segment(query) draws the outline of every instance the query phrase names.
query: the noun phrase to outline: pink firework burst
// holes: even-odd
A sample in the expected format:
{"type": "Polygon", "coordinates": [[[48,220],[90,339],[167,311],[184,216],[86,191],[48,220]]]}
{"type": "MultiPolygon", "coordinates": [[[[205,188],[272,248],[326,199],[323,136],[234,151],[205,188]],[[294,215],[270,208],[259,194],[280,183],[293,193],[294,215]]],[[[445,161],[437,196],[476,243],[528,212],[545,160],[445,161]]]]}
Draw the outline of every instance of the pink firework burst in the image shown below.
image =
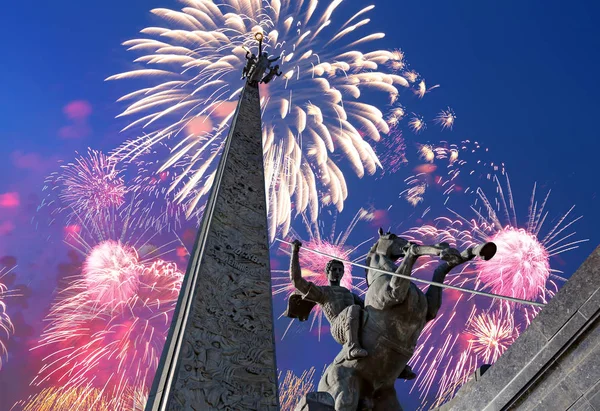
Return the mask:
{"type": "Polygon", "coordinates": [[[548,281],[565,279],[556,274],[561,272],[550,267],[550,257],[574,249],[587,240],[571,240],[575,233],[566,231],[582,216],[569,220],[575,206],[573,206],[542,236],[541,231],[549,215],[545,209],[550,193],[546,194],[541,202],[536,201],[536,185],[534,185],[530,200],[527,222],[521,226],[518,222],[509,178],[506,174],[506,187],[502,185],[499,178],[495,175],[490,179],[495,183],[497,196],[491,201],[481,188],[477,188],[477,202],[471,208],[477,217],[469,220],[453,210],[450,210],[466,227],[476,241],[495,241],[498,246],[497,255],[487,264],[477,263],[478,279],[486,289],[498,294],[545,302],[553,294],[548,295],[548,281]],[[504,214],[504,223],[500,219],[499,214],[504,214]],[[482,207],[477,207],[478,202],[482,202],[482,207]]]}
{"type": "MultiPolygon", "coordinates": [[[[551,268],[551,257],[577,247],[583,240],[573,240],[574,232],[567,231],[579,218],[570,218],[573,208],[558,218],[556,224],[548,226],[545,234],[541,234],[548,215],[546,208],[548,193],[541,202],[536,201],[535,186],[532,194],[526,224],[518,225],[510,183],[507,176],[505,187],[494,174],[487,176],[495,185],[497,196],[490,201],[481,188],[476,188],[477,200],[471,208],[476,218],[468,219],[450,209],[456,218],[438,217],[433,225],[425,225],[408,230],[403,235],[413,240],[430,243],[447,242],[452,246],[461,249],[486,241],[495,241],[499,249],[491,261],[475,260],[447,276],[445,282],[457,286],[542,302],[547,302],[559,288],[555,281],[564,281],[559,271],[551,268]]],[[[450,399],[480,365],[495,361],[518,335],[519,329],[526,328],[538,312],[539,308],[471,295],[452,290],[444,290],[443,306],[435,320],[428,324],[422,333],[418,348],[411,362],[418,375],[412,389],[417,389],[424,405],[436,407],[450,399]]],[[[433,266],[425,259],[415,274],[429,280],[433,266]]]]}
{"type": "MultiPolygon", "coordinates": [[[[128,191],[123,178],[115,160],[96,150],[88,149],[87,155],[78,157],[74,162],[61,166],[61,170],[52,174],[46,179],[44,190],[50,190],[58,196],[58,204],[51,204],[60,212],[65,211],[82,216],[95,217],[103,217],[123,204],[125,195],[128,191]]],[[[50,199],[45,201],[53,203],[50,199]]]]}
{"type": "MultiPolygon", "coordinates": [[[[303,218],[309,235],[309,240],[303,240],[295,230],[291,229],[289,240],[298,239],[303,242],[303,248],[309,248],[335,257],[341,260],[354,261],[364,261],[365,254],[356,255],[357,250],[372,239],[365,241],[354,247],[346,244],[349,236],[359,222],[369,220],[373,218],[372,212],[365,209],[360,209],[345,230],[336,235],[335,230],[336,217],[334,217],[331,233],[326,237],[322,235],[321,230],[312,227],[308,219],[303,218]]],[[[299,257],[303,277],[317,285],[328,285],[329,282],[325,272],[326,264],[331,258],[315,254],[301,249],[299,257]]],[[[344,263],[345,274],[340,284],[359,295],[363,295],[365,291],[365,279],[362,271],[360,276],[353,276],[352,265],[344,263]]],[[[295,290],[289,279],[289,270],[273,270],[273,295],[282,294],[289,296],[295,290]]],[[[311,329],[317,324],[318,335],[320,339],[323,322],[323,313],[317,305],[312,312],[311,329]]],[[[289,246],[284,245],[281,249],[286,255],[290,255],[289,246]]],[[[294,321],[290,320],[282,338],[286,335],[294,321]]]]}
{"type": "Polygon", "coordinates": [[[476,263],[479,279],[494,293],[524,299],[532,300],[545,293],[546,285],[550,275],[549,253],[535,235],[525,230],[507,226],[494,234],[490,239],[498,245],[498,250],[493,259],[488,262],[478,261],[476,263]]]}
{"type": "MultiPolygon", "coordinates": [[[[125,241],[125,232],[118,239],[106,238],[90,241],[74,234],[69,240],[70,244],[83,253],[85,258],[81,270],[81,275],[60,292],[46,319],[50,324],[44,331],[35,350],[43,353],[43,365],[31,384],[42,388],[50,386],[67,392],[74,387],[103,390],[103,401],[108,401],[110,409],[125,409],[130,400],[132,390],[147,393],[157,366],[169,326],[171,316],[176,304],[183,274],[174,263],[163,260],[160,255],[171,251],[161,251],[167,246],[155,247],[147,243],[139,245],[125,241]]],[[[102,232],[115,232],[109,228],[102,232]]],[[[97,227],[89,232],[99,232],[97,227]]]]}

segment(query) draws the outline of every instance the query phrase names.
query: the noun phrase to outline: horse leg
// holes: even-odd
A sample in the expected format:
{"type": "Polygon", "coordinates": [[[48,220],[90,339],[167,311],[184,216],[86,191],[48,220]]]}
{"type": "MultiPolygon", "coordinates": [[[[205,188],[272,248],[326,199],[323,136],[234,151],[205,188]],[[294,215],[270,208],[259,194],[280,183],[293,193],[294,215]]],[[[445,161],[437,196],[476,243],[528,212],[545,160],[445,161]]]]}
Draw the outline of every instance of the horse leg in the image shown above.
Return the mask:
{"type": "MultiPolygon", "coordinates": [[[[411,275],[413,267],[417,260],[422,255],[419,251],[419,247],[415,244],[410,244],[406,246],[405,255],[397,269],[396,268],[395,273],[407,276],[411,275]]],[[[396,276],[394,276],[390,281],[390,287],[395,291],[394,296],[398,301],[403,300],[410,284],[409,280],[396,276]]]]}
{"type": "Polygon", "coordinates": [[[415,244],[408,244],[405,248],[406,250],[405,255],[395,272],[399,274],[410,276],[412,272],[412,269],[417,260],[422,254],[419,253],[419,247],[415,244]]]}
{"type": "MultiPolygon", "coordinates": [[[[442,287],[430,285],[426,293],[426,297],[428,306],[427,312],[426,321],[429,321],[435,318],[441,306],[442,302],[442,287]]],[[[452,268],[448,263],[444,262],[435,269],[432,281],[439,283],[443,283],[445,277],[449,272],[452,268]]]]}
{"type": "MultiPolygon", "coordinates": [[[[443,283],[447,274],[455,267],[468,261],[474,257],[470,249],[461,254],[457,250],[447,247],[441,255],[442,259],[446,260],[437,267],[434,272],[432,281],[438,283],[443,283]]],[[[435,318],[442,303],[442,287],[430,285],[427,290],[426,295],[428,306],[428,310],[426,320],[429,321],[435,318]]]]}
{"type": "Polygon", "coordinates": [[[390,387],[379,390],[373,398],[374,406],[371,411],[402,411],[403,409],[399,402],[397,398],[397,394],[394,385],[390,387]]]}
{"type": "Polygon", "coordinates": [[[318,387],[318,391],[324,391],[330,393],[335,400],[335,411],[356,411],[358,406],[361,392],[360,387],[360,378],[354,374],[354,369],[338,364],[330,364],[320,381],[318,387]]]}

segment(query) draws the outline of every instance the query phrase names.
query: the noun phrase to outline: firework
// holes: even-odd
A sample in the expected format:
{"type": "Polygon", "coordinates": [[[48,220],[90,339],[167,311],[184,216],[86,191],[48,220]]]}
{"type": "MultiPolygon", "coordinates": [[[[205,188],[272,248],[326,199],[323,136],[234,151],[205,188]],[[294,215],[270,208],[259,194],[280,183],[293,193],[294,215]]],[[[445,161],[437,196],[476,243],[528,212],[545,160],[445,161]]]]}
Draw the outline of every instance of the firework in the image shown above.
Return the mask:
{"type": "Polygon", "coordinates": [[[41,206],[51,206],[54,214],[66,211],[71,217],[75,215],[101,219],[118,209],[125,202],[125,195],[128,191],[122,175],[122,171],[117,168],[117,162],[111,158],[98,151],[89,149],[86,155],[78,157],[74,162],[62,165],[60,171],[51,174],[45,181],[44,191],[48,191],[48,197],[41,206]],[[56,195],[58,200],[50,200],[51,195],[56,195]]]}
{"type": "Polygon", "coordinates": [[[393,58],[388,61],[387,63],[391,70],[395,71],[393,72],[398,72],[404,69],[406,66],[404,59],[405,55],[404,54],[401,50],[397,49],[397,50],[392,51],[393,58]]]}
{"type": "Polygon", "coordinates": [[[425,144],[424,145],[420,145],[419,150],[419,154],[421,159],[425,160],[427,162],[432,163],[436,157],[435,158],[435,153],[432,146],[425,144]]]}
{"type": "MultiPolygon", "coordinates": [[[[302,241],[304,247],[319,251],[343,260],[352,261],[363,261],[366,254],[356,255],[357,251],[366,243],[373,239],[367,240],[354,247],[346,244],[349,236],[359,222],[372,219],[372,213],[365,209],[360,209],[356,214],[346,229],[335,235],[335,220],[330,235],[321,234],[322,229],[314,228],[307,218],[303,218],[309,237],[308,241],[302,241]]],[[[312,253],[308,251],[301,251],[299,257],[303,277],[317,285],[330,285],[325,272],[325,267],[330,258],[312,253]]],[[[366,284],[363,273],[359,276],[353,276],[353,265],[344,263],[344,276],[340,284],[359,295],[364,295],[366,284]]],[[[284,294],[288,297],[295,289],[289,279],[289,270],[273,270],[273,295],[284,294]]],[[[323,317],[323,314],[318,305],[312,310],[311,330],[316,324],[320,340],[323,317]]],[[[291,239],[301,239],[300,235],[292,229],[290,233],[291,239]]],[[[293,323],[292,319],[282,337],[283,339],[293,323]]],[[[282,251],[289,255],[289,249],[284,245],[282,251]]]]}
{"type": "Polygon", "coordinates": [[[472,336],[470,340],[473,350],[485,364],[493,364],[506,350],[515,340],[519,331],[515,329],[514,318],[510,312],[507,314],[500,310],[489,313],[485,313],[475,316],[469,323],[466,329],[466,333],[472,336]]]}
{"type": "Polygon", "coordinates": [[[491,239],[499,246],[497,255],[498,259],[494,259],[491,264],[478,264],[479,278],[493,293],[525,299],[535,299],[539,295],[543,294],[550,274],[549,253],[534,234],[530,233],[523,229],[518,229],[508,226],[497,232],[491,239]]]}
{"type": "MultiPolygon", "coordinates": [[[[95,399],[106,403],[108,409],[128,409],[126,405],[131,403],[131,389],[147,392],[158,363],[170,322],[170,317],[175,307],[183,275],[175,263],[165,261],[159,257],[171,251],[164,249],[171,244],[160,247],[152,246],[148,240],[143,244],[139,233],[127,234],[124,228],[120,236],[116,236],[114,227],[97,228],[92,229],[86,228],[86,235],[69,235],[66,241],[85,256],[80,277],[75,279],[61,292],[52,306],[46,319],[49,323],[34,350],[44,352],[43,365],[31,384],[43,388],[49,386],[60,387],[67,395],[73,388],[102,389],[102,396],[95,399]]],[[[71,405],[84,408],[88,397],[83,396],[78,399],[74,397],[71,405]]]]}
{"type": "Polygon", "coordinates": [[[435,119],[435,122],[441,125],[442,129],[443,130],[447,128],[451,130],[453,127],[454,123],[456,119],[456,116],[454,112],[451,108],[447,108],[447,110],[442,110],[435,119]]]}
{"type": "Polygon", "coordinates": [[[405,114],[406,114],[404,108],[400,106],[397,106],[390,111],[387,118],[387,121],[390,127],[394,127],[398,125],[400,121],[404,118],[405,114]]]}
{"type": "MultiPolygon", "coordinates": [[[[191,208],[189,202],[178,200],[177,193],[171,190],[171,186],[184,172],[189,159],[186,154],[180,161],[174,163],[168,170],[159,171],[166,160],[170,155],[170,150],[166,144],[158,143],[147,149],[145,154],[131,161],[121,152],[113,153],[112,157],[120,162],[127,163],[132,175],[129,184],[132,200],[137,206],[134,211],[132,217],[135,221],[136,226],[142,228],[150,228],[157,231],[173,231],[181,228],[184,222],[190,222],[198,227],[203,214],[204,206],[191,208]]],[[[210,190],[211,184],[197,186],[197,190],[204,190],[202,195],[210,190]]]]}
{"type": "Polygon", "coordinates": [[[384,167],[382,175],[395,173],[401,169],[407,162],[405,153],[406,151],[406,145],[402,133],[399,129],[394,128],[391,132],[388,138],[382,140],[380,144],[382,148],[381,153],[379,156],[380,160],[384,167]]]}
{"type": "MultiPolygon", "coordinates": [[[[463,249],[485,241],[494,241],[498,247],[498,252],[491,261],[475,260],[463,266],[460,272],[448,274],[445,282],[452,285],[543,302],[547,302],[558,290],[557,281],[565,281],[550,265],[550,257],[577,247],[583,240],[572,240],[574,233],[565,231],[581,217],[570,219],[573,207],[542,235],[542,227],[549,214],[545,210],[548,199],[548,193],[541,203],[537,203],[535,185],[531,198],[526,224],[519,227],[510,182],[506,174],[506,186],[501,185],[499,177],[493,176],[489,179],[495,184],[496,198],[490,201],[481,188],[476,189],[477,200],[471,208],[476,218],[468,219],[450,209],[455,218],[440,217],[435,220],[435,225],[426,225],[408,230],[403,235],[413,240],[431,243],[447,242],[453,247],[463,249]],[[497,214],[504,215],[505,223],[501,222],[497,214]]],[[[520,328],[526,328],[538,312],[539,308],[465,294],[447,289],[444,293],[444,304],[438,316],[424,330],[411,364],[418,374],[413,390],[418,389],[423,402],[436,407],[449,399],[482,363],[493,363],[518,336],[520,328]]],[[[431,274],[431,262],[425,258],[414,274],[427,278],[431,274]]]]}
{"type": "MultiPolygon", "coordinates": [[[[413,206],[423,203],[428,205],[423,216],[429,212],[429,204],[438,202],[430,198],[425,202],[426,193],[432,188],[436,188],[435,192],[440,192],[444,198],[439,202],[446,204],[452,194],[459,192],[468,193],[472,191],[471,186],[460,184],[460,176],[471,176],[477,172],[481,173],[481,168],[485,168],[484,176],[490,178],[496,172],[504,173],[504,164],[480,158],[473,160],[469,157],[473,154],[481,155],[488,152],[487,148],[483,148],[476,142],[466,140],[457,145],[442,141],[435,144],[417,144],[417,150],[418,160],[426,162],[414,168],[415,173],[404,180],[407,187],[399,195],[413,206]]],[[[409,162],[415,161],[409,158],[409,162]]]]}
{"type": "Polygon", "coordinates": [[[420,98],[423,98],[425,94],[429,92],[434,89],[439,87],[439,85],[435,85],[429,88],[427,88],[425,81],[426,80],[421,80],[418,84],[418,88],[414,91],[416,95],[420,98]]]}
{"type": "Polygon", "coordinates": [[[125,42],[129,49],[143,54],[135,61],[143,66],[137,70],[113,76],[108,79],[147,78],[156,85],[130,93],[120,100],[132,102],[122,115],[134,118],[125,129],[143,129],[143,137],[127,143],[118,152],[132,160],[160,141],[171,143],[172,154],[158,171],[163,172],[187,156],[187,166],[171,186],[180,201],[188,201],[188,209],[193,209],[207,192],[202,187],[210,186],[215,168],[214,164],[221,150],[235,103],[242,86],[238,76],[245,63],[246,51],[255,46],[254,33],[264,32],[263,47],[273,55],[281,56],[280,65],[284,74],[274,87],[262,86],[263,142],[271,240],[279,226],[286,235],[294,208],[296,215],[308,211],[311,220],[316,221],[320,203],[341,209],[348,194],[344,175],[338,166],[339,158],[346,158],[357,176],[372,175],[381,164],[367,138],[377,142],[390,130],[382,112],[363,97],[370,92],[382,93],[391,103],[397,100],[400,88],[412,86],[400,70],[405,64],[403,52],[372,49],[366,52],[359,50],[384,37],[384,33],[363,32],[369,20],[366,16],[373,6],[360,9],[348,20],[339,25],[335,15],[341,1],[331,1],[321,5],[314,1],[271,3],[264,1],[241,2],[230,0],[217,2],[184,0],[183,11],[156,9],[151,11],[164,21],[163,26],[141,30],[146,37],[125,42]],[[200,123],[201,127],[190,131],[190,125],[200,123]]]}
{"type": "Polygon", "coordinates": [[[416,180],[414,185],[412,181],[408,181],[410,186],[408,189],[400,194],[405,198],[407,202],[413,206],[415,206],[420,203],[424,201],[423,195],[425,194],[427,185],[425,183],[421,183],[416,180]]]}
{"type": "Polygon", "coordinates": [[[308,370],[303,371],[301,375],[297,376],[293,371],[289,370],[286,372],[284,377],[282,380],[282,371],[279,372],[279,403],[281,411],[294,411],[297,403],[302,397],[313,390],[314,386],[314,378],[315,368],[313,366],[308,370]]]}
{"type": "Polygon", "coordinates": [[[498,257],[490,266],[478,262],[478,280],[484,284],[486,289],[499,294],[546,302],[547,282],[554,279],[565,280],[550,269],[549,257],[574,249],[587,240],[571,240],[575,232],[564,232],[582,217],[570,218],[575,206],[571,207],[547,232],[543,237],[540,233],[549,213],[545,209],[550,194],[549,190],[540,204],[536,198],[536,187],[535,183],[530,200],[527,223],[522,227],[518,225],[510,181],[506,173],[506,188],[502,185],[500,180],[495,174],[492,179],[496,187],[496,196],[492,203],[481,188],[477,188],[477,201],[483,204],[477,209],[477,203],[470,208],[477,215],[475,219],[468,220],[458,213],[450,210],[461,222],[465,223],[475,238],[479,240],[484,238],[497,243],[499,252],[498,257]],[[505,215],[503,224],[496,210],[505,215]]]}
{"type": "Polygon", "coordinates": [[[3,360],[8,354],[6,344],[8,340],[14,333],[14,327],[10,318],[7,312],[7,306],[5,302],[9,297],[14,296],[14,294],[6,285],[1,282],[4,276],[8,274],[10,271],[5,271],[4,269],[0,269],[0,371],[2,368],[3,360]]]}
{"type": "MultiPolygon", "coordinates": [[[[15,404],[21,406],[23,411],[110,411],[114,410],[107,395],[102,389],[73,387],[68,389],[60,388],[46,388],[23,404],[15,404]]],[[[127,389],[127,394],[126,409],[133,411],[143,411],[148,396],[132,389],[127,389]]]]}
{"type": "Polygon", "coordinates": [[[417,134],[421,132],[426,129],[426,124],[423,118],[423,117],[420,116],[413,113],[413,115],[408,124],[411,129],[417,134]]]}
{"type": "Polygon", "coordinates": [[[139,259],[135,250],[117,241],[108,240],[99,244],[91,250],[84,263],[82,270],[89,298],[104,306],[108,304],[117,306],[127,302],[137,291],[139,278],[138,274],[139,264],[139,259]]]}

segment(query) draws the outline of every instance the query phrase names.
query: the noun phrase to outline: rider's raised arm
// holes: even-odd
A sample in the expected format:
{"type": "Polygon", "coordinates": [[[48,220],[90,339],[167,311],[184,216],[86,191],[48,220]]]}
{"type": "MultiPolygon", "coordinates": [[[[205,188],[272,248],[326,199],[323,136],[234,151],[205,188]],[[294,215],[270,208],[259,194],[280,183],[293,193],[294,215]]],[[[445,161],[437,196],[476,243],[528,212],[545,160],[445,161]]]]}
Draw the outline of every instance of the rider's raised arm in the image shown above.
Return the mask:
{"type": "Polygon", "coordinates": [[[297,239],[293,243],[293,247],[290,268],[290,279],[294,287],[302,294],[305,299],[319,303],[323,302],[324,296],[320,287],[311,282],[305,280],[302,276],[299,260],[299,251],[301,244],[297,239]]]}
{"type": "Polygon", "coordinates": [[[290,279],[293,285],[296,289],[304,294],[308,292],[310,285],[302,276],[301,271],[299,260],[299,253],[300,243],[296,240],[294,242],[291,259],[290,266],[290,279]]]}

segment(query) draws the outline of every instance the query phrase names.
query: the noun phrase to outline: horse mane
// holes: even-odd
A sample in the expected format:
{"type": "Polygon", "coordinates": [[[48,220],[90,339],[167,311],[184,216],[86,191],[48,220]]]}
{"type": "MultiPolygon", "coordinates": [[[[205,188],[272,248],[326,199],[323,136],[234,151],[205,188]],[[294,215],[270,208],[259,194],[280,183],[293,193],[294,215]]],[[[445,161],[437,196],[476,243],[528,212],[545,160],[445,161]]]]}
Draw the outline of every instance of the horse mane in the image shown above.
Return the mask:
{"type": "MultiPolygon", "coordinates": [[[[375,253],[378,246],[379,240],[373,245],[367,254],[366,260],[366,264],[364,264],[368,267],[370,266],[370,262],[372,257],[375,253]]],[[[365,278],[367,281],[367,285],[368,283],[368,273],[369,269],[365,269],[365,278]]]]}

